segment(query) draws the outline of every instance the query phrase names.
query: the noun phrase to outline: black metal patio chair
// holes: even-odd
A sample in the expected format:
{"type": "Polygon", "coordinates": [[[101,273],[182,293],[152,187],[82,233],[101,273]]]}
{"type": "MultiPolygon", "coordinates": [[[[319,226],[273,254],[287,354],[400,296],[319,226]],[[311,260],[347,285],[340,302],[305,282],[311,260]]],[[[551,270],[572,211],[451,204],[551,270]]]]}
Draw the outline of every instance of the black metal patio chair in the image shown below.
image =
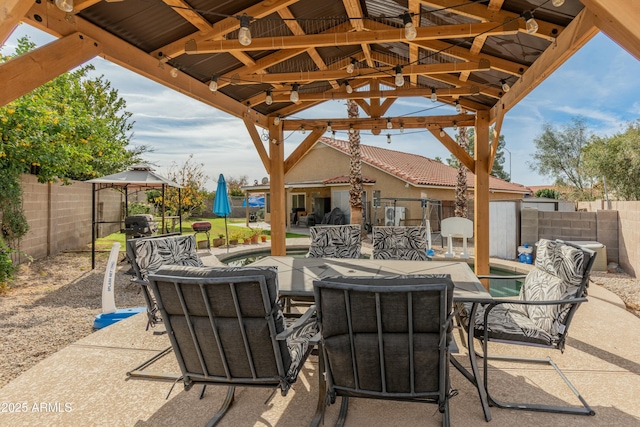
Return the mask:
{"type": "MultiPolygon", "coordinates": [[[[342,397],[340,414],[336,425],[342,426],[346,418],[349,398],[364,398],[436,403],[442,415],[442,426],[449,426],[449,399],[452,395],[449,378],[449,347],[453,320],[452,305],[454,285],[448,275],[416,275],[388,277],[333,277],[313,282],[327,383],[327,391],[320,389],[319,393],[332,405],[338,395],[342,397]]],[[[316,419],[312,425],[318,425],[320,419],[316,419]]]]}
{"type": "MultiPolygon", "coordinates": [[[[494,303],[479,307],[475,316],[473,332],[475,338],[481,341],[483,350],[483,368],[485,388],[490,405],[510,409],[588,415],[595,415],[594,411],[551,358],[526,358],[506,356],[491,356],[488,351],[488,342],[494,342],[548,348],[563,351],[565,346],[571,321],[580,305],[587,301],[586,295],[590,272],[595,259],[595,251],[559,240],[553,241],[542,239],[538,242],[534,269],[525,276],[479,276],[479,278],[504,279],[525,278],[518,299],[496,299],[494,303]],[[528,403],[503,402],[489,393],[488,359],[518,362],[548,364],[552,366],[580,401],[582,406],[558,406],[528,403]]],[[[466,305],[460,309],[460,320],[466,331],[469,320],[470,305],[466,305]]]]}
{"type": "Polygon", "coordinates": [[[167,330],[178,363],[180,367],[185,390],[191,389],[194,384],[203,384],[201,399],[207,385],[219,385],[228,386],[226,398],[221,407],[207,425],[212,426],[220,421],[233,402],[236,386],[278,387],[284,396],[296,380],[302,366],[318,339],[313,306],[288,329],[285,324],[285,319],[278,303],[277,267],[192,267],[166,266],[148,276],[167,330]]]}

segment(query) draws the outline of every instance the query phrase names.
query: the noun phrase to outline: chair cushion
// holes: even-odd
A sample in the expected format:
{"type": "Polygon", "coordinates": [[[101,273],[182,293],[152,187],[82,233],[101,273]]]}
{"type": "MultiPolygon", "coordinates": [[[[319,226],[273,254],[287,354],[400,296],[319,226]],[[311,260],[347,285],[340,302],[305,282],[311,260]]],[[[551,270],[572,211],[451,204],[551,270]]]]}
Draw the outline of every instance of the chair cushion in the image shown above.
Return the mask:
{"type": "Polygon", "coordinates": [[[360,257],[361,246],[360,235],[361,230],[359,225],[343,225],[339,226],[316,226],[310,228],[310,232],[311,242],[308,257],[356,258],[360,257]]]}
{"type": "Polygon", "coordinates": [[[559,278],[572,286],[579,287],[582,281],[585,271],[584,251],[569,245],[563,244],[563,242],[541,239],[538,243],[536,253],[535,267],[559,278]]]}
{"type": "Polygon", "coordinates": [[[415,227],[387,226],[383,227],[373,227],[373,259],[428,260],[426,253],[427,241],[427,232],[425,227],[415,227]]]}
{"type": "Polygon", "coordinates": [[[137,263],[140,274],[142,280],[147,280],[148,275],[156,271],[161,267],[165,265],[177,265],[202,267],[204,266],[197,254],[196,249],[196,242],[195,235],[182,235],[180,236],[170,236],[159,238],[154,238],[140,239],[133,242],[135,250],[135,262],[137,263]]]}

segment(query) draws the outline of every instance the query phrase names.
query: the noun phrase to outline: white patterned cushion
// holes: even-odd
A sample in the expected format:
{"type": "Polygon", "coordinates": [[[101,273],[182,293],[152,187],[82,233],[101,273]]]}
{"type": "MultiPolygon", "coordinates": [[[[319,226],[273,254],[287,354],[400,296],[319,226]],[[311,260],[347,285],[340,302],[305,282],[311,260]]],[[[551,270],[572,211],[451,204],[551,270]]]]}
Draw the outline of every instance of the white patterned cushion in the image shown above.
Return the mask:
{"type": "Polygon", "coordinates": [[[427,242],[427,231],[425,227],[383,226],[385,227],[373,227],[373,259],[426,260],[427,260],[426,252],[427,242]]]}
{"type": "Polygon", "coordinates": [[[147,280],[149,274],[154,272],[164,265],[170,265],[191,266],[200,267],[204,266],[197,254],[196,249],[196,242],[195,235],[181,235],[177,236],[170,236],[159,238],[140,239],[135,242],[135,262],[137,263],[142,280],[147,280]]]}
{"type": "Polygon", "coordinates": [[[311,242],[308,257],[352,258],[359,258],[361,249],[360,233],[361,229],[360,225],[339,225],[337,226],[319,226],[311,227],[310,232],[311,242]]]}

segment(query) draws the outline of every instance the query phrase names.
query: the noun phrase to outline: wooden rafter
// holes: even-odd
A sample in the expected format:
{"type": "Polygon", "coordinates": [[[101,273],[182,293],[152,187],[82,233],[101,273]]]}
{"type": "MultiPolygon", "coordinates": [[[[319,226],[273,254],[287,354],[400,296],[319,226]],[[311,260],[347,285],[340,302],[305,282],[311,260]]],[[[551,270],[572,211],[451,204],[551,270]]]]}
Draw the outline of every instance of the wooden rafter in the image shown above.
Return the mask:
{"type": "Polygon", "coordinates": [[[166,4],[172,7],[175,12],[179,14],[199,30],[199,31],[203,32],[212,31],[212,25],[201,15],[197,12],[191,9],[191,7],[188,3],[183,0],[161,0],[166,4]]]}
{"type": "MultiPolygon", "coordinates": [[[[370,104],[372,109],[377,110],[380,106],[380,99],[396,99],[402,97],[429,97],[433,91],[429,88],[420,88],[405,87],[392,90],[381,90],[355,91],[350,94],[346,93],[345,89],[326,92],[316,93],[299,94],[300,101],[320,101],[350,99],[371,99],[370,104]]],[[[461,88],[437,89],[436,94],[440,97],[455,97],[478,94],[480,89],[476,86],[472,86],[461,88]]],[[[289,102],[288,94],[279,94],[272,97],[275,102],[289,102]]]]}
{"type": "Polygon", "coordinates": [[[243,116],[243,121],[248,131],[252,141],[260,157],[267,174],[269,174],[270,168],[270,161],[269,156],[266,150],[258,132],[254,124],[247,115],[243,116]]]}
{"type": "Polygon", "coordinates": [[[326,126],[320,126],[312,129],[310,134],[305,138],[287,158],[284,165],[284,173],[286,174],[313,146],[326,130],[326,126]]]}
{"type": "Polygon", "coordinates": [[[579,49],[598,33],[592,14],[587,9],[583,9],[557,39],[556,44],[548,48],[525,73],[522,78],[513,84],[510,91],[503,96],[499,104],[492,108],[490,114],[490,121],[494,122],[501,113],[500,108],[506,113],[550,75],[579,49]]]}
{"type": "Polygon", "coordinates": [[[490,151],[488,169],[489,174],[491,174],[496,155],[498,148],[501,130],[503,122],[504,116],[504,109],[499,109],[492,135],[490,137],[490,151]]]}
{"type": "MultiPolygon", "coordinates": [[[[319,47],[358,45],[365,43],[392,43],[404,37],[404,29],[396,29],[341,33],[333,34],[317,34],[301,36],[289,36],[253,38],[250,46],[243,46],[236,40],[217,40],[196,42],[197,49],[194,53],[202,54],[207,53],[228,52],[233,50],[254,51],[285,49],[292,49],[312,46],[319,47]]],[[[517,33],[517,29],[512,25],[493,22],[447,25],[418,28],[415,41],[433,40],[453,38],[472,37],[482,34],[493,36],[517,33]]]]}
{"type": "MultiPolygon", "coordinates": [[[[461,15],[484,22],[518,22],[519,32],[526,32],[525,21],[518,14],[498,9],[490,8],[479,3],[461,2],[458,0],[420,0],[422,4],[428,5],[439,9],[448,8],[448,12],[461,15]]],[[[533,36],[539,37],[552,41],[563,31],[563,27],[542,20],[536,19],[539,29],[533,36]]]]}
{"type": "Polygon", "coordinates": [[[0,105],[5,105],[60,75],[78,66],[100,54],[103,46],[95,40],[81,33],[73,33],[11,60],[0,64],[0,105]]]}
{"type": "Polygon", "coordinates": [[[582,0],[582,2],[593,15],[593,21],[597,27],[620,45],[624,49],[640,61],[640,30],[638,24],[640,21],[640,8],[638,8],[638,2],[633,0],[619,0],[615,1],[607,0],[582,0]]]}
{"type": "Polygon", "coordinates": [[[0,13],[0,45],[1,47],[26,13],[31,7],[31,3],[23,0],[10,0],[3,3],[0,13]]]}
{"type": "Polygon", "coordinates": [[[447,150],[470,170],[475,172],[475,162],[473,158],[452,138],[443,130],[443,127],[435,125],[429,125],[427,128],[437,140],[438,139],[447,150]]]}
{"type": "MultiPolygon", "coordinates": [[[[417,29],[420,25],[420,13],[421,9],[419,0],[408,0],[408,11],[412,16],[412,20],[413,24],[417,29]]],[[[409,64],[417,64],[419,61],[419,52],[420,50],[418,45],[409,42],[409,64]]],[[[410,75],[410,81],[412,85],[417,85],[418,81],[418,75],[410,75]]]]}
{"type": "MultiPolygon", "coordinates": [[[[340,119],[309,119],[283,120],[283,130],[288,130],[290,131],[299,130],[304,126],[306,130],[324,126],[331,120],[333,130],[348,130],[352,127],[357,130],[383,129],[387,129],[388,118],[342,118],[340,119]]],[[[473,126],[476,119],[474,115],[468,114],[461,114],[459,115],[453,115],[409,117],[390,118],[393,128],[400,128],[401,123],[405,129],[409,129],[433,127],[438,129],[448,127],[452,127],[455,122],[460,126],[473,126]]]]}

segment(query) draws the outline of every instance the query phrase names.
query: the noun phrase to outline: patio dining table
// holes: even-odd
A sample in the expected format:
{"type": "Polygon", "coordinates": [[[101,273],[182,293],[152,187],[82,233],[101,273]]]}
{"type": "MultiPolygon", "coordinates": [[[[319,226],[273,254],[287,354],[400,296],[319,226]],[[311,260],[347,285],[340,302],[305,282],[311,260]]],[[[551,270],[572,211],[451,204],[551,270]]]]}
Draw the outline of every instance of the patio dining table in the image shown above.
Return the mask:
{"type": "MultiPolygon", "coordinates": [[[[301,298],[309,300],[313,298],[313,281],[336,276],[369,277],[379,277],[397,275],[440,274],[449,274],[454,284],[453,302],[473,303],[469,318],[474,318],[479,304],[490,303],[494,300],[475,275],[467,263],[451,261],[425,261],[321,258],[298,258],[290,256],[267,256],[251,264],[253,266],[278,266],[279,297],[284,298],[301,298]]],[[[479,373],[473,339],[473,330],[467,330],[467,346],[471,372],[452,357],[451,362],[477,389],[486,421],[491,421],[491,416],[483,381],[479,373]]],[[[324,375],[319,375],[321,382],[324,375]]],[[[472,321],[468,327],[473,328],[472,321]]]]}

